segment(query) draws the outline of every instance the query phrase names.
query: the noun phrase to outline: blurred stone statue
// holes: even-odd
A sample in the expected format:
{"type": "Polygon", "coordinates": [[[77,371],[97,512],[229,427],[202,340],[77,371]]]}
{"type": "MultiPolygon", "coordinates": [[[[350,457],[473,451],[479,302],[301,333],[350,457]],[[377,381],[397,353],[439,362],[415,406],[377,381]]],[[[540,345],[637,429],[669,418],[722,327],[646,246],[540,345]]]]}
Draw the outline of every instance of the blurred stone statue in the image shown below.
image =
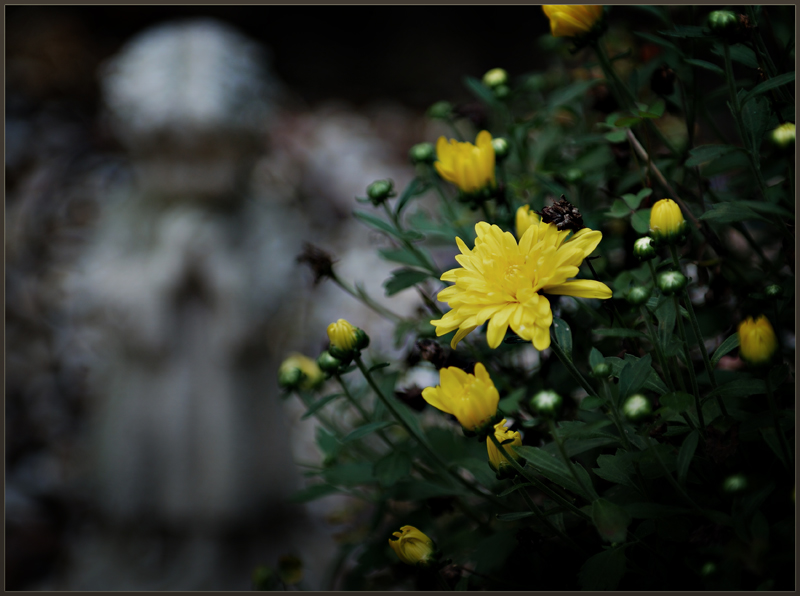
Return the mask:
{"type": "Polygon", "coordinates": [[[297,523],[284,501],[299,486],[276,384],[276,370],[297,304],[292,301],[294,257],[301,249],[300,220],[294,212],[248,192],[249,176],[270,117],[274,94],[259,47],[218,22],[205,20],[161,25],[135,37],[103,71],[102,85],[111,125],[128,152],[134,183],[108,199],[94,240],[83,261],[73,294],[74,308],[92,326],[97,348],[89,379],[95,401],[91,467],[97,504],[112,531],[110,552],[84,555],[115,558],[129,569],[83,570],[71,587],[89,589],[249,589],[249,572],[259,563],[292,550],[288,531],[297,523]],[[159,572],[133,560],[129,545],[145,536],[161,536],[159,572]],[[248,549],[242,535],[272,539],[266,550],[248,549]],[[223,559],[238,559],[227,571],[219,571],[223,559]],[[231,556],[226,541],[239,553],[231,556]]]}

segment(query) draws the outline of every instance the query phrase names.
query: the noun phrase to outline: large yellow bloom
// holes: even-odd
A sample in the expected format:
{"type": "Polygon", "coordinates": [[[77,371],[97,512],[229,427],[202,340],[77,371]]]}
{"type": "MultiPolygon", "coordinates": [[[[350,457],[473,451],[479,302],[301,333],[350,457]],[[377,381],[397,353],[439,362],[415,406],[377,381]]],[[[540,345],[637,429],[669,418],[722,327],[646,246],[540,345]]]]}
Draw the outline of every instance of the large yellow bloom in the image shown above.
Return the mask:
{"type": "Polygon", "coordinates": [[[585,228],[571,235],[569,230],[559,231],[555,225],[541,222],[541,218],[534,214],[536,223],[525,230],[518,243],[511,234],[485,222],[476,223],[477,240],[472,250],[459,238],[455,238],[462,254],[455,258],[463,267],[445,272],[440,279],[456,283],[438,293],[438,300],[448,303],[451,308],[441,319],[432,321],[438,337],[458,329],[451,343],[453,348],[469,333],[488,320],[487,342],[492,349],[500,345],[508,327],[539,350],[547,349],[550,344],[549,329],[553,319],[550,304],[542,293],[589,298],[609,299],[613,293],[605,284],[592,280],[568,280],[578,273],[580,264],[597,246],[602,238],[601,232],[585,228]]]}
{"type": "Polygon", "coordinates": [[[402,562],[411,565],[416,565],[427,567],[432,560],[435,550],[435,546],[432,540],[425,534],[416,528],[408,525],[403,527],[397,532],[392,533],[397,539],[395,540],[389,539],[389,544],[402,562]]]}
{"type": "MultiPolygon", "coordinates": [[[[516,462],[522,458],[514,452],[513,447],[522,445],[521,434],[517,431],[511,431],[505,427],[506,419],[504,419],[494,426],[494,432],[497,439],[500,444],[509,439],[513,439],[511,443],[503,445],[507,452],[513,457],[516,462]]],[[[510,467],[511,463],[503,456],[492,440],[486,440],[487,448],[490,465],[495,472],[500,472],[503,468],[510,467]]]]}
{"type": "Polygon", "coordinates": [[[590,31],[601,17],[604,9],[601,5],[542,5],[543,10],[550,21],[551,32],[554,37],[572,37],[584,34],[590,31]]]}
{"type": "Polygon", "coordinates": [[[477,363],[474,370],[475,374],[469,374],[456,367],[444,368],[440,369],[440,386],[425,388],[422,393],[423,399],[432,406],[446,413],[453,414],[467,431],[479,431],[489,423],[496,416],[499,399],[499,394],[483,364],[477,363]]]}
{"type": "Polygon", "coordinates": [[[457,185],[462,192],[469,194],[475,193],[485,188],[495,186],[495,152],[492,142],[491,134],[487,131],[481,131],[477,136],[475,145],[468,142],[459,142],[453,139],[448,142],[443,136],[439,138],[436,145],[437,160],[434,165],[441,178],[457,185]]]}
{"type": "Polygon", "coordinates": [[[763,364],[771,359],[777,348],[777,339],[774,330],[766,316],[762,315],[755,319],[749,317],[740,323],[738,330],[740,345],[740,357],[751,364],[763,364]]]}

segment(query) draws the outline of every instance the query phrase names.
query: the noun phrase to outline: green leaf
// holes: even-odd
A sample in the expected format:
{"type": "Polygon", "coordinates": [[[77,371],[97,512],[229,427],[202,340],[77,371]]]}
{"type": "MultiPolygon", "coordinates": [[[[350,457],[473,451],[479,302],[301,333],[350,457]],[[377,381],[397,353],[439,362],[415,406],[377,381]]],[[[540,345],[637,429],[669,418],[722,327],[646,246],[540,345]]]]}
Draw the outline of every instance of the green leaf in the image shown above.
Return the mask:
{"type": "Polygon", "coordinates": [[[332,401],[345,395],[342,393],[335,393],[321,398],[312,404],[306,412],[301,418],[302,421],[312,416],[319,410],[332,401]]]}
{"type": "Polygon", "coordinates": [[[387,296],[391,296],[396,294],[403,290],[415,285],[432,276],[429,273],[415,269],[403,268],[392,271],[392,276],[384,282],[383,286],[385,287],[387,296]]]}
{"type": "Polygon", "coordinates": [[[590,352],[589,359],[590,366],[593,368],[599,364],[606,362],[601,352],[596,348],[592,347],[590,352]]]}
{"type": "Polygon", "coordinates": [[[590,396],[586,396],[580,403],[580,410],[591,410],[599,408],[604,404],[604,400],[602,398],[590,396]]]}
{"type": "Polygon", "coordinates": [[[604,134],[604,138],[611,143],[620,143],[625,141],[627,137],[627,132],[623,129],[621,130],[617,130],[604,134]]]}
{"type": "Polygon", "coordinates": [[[593,330],[595,334],[606,337],[639,338],[646,338],[646,335],[636,330],[623,328],[602,328],[593,330]]]}
{"type": "Polygon", "coordinates": [[[719,386],[708,394],[708,398],[719,396],[723,398],[747,397],[766,394],[766,387],[764,381],[757,379],[744,379],[729,382],[719,386]]]}
{"type": "Polygon", "coordinates": [[[648,107],[647,111],[640,111],[639,116],[643,118],[659,118],[663,115],[665,108],[665,103],[663,99],[658,99],[653,105],[648,107]]]}
{"type": "Polygon", "coordinates": [[[680,25],[668,31],[657,31],[660,34],[678,38],[703,38],[709,36],[709,31],[706,27],[700,26],[686,26],[680,25]]]}
{"type": "MultiPolygon", "coordinates": [[[[429,445],[426,435],[422,431],[418,418],[410,408],[400,401],[391,397],[389,397],[395,410],[396,410],[399,416],[415,433],[418,438],[427,445],[429,445]]],[[[385,392],[384,395],[393,396],[393,390],[390,392],[385,392]]]]}
{"type": "Polygon", "coordinates": [[[510,414],[517,411],[520,402],[526,395],[526,387],[520,387],[511,392],[510,394],[499,401],[498,407],[503,413],[510,414]]]}
{"type": "Polygon", "coordinates": [[[685,165],[689,167],[700,165],[718,158],[729,153],[736,151],[741,151],[741,148],[729,145],[701,145],[689,151],[690,157],[686,160],[685,165]]]}
{"type": "Polygon", "coordinates": [[[568,324],[562,319],[554,317],[552,322],[555,338],[558,345],[570,361],[572,360],[572,337],[571,330],[568,324]]]}
{"type": "Polygon", "coordinates": [[[599,498],[592,503],[591,514],[593,523],[604,540],[614,543],[619,542],[624,542],[627,534],[627,529],[632,520],[630,514],[621,507],[603,498],[599,498]]]}
{"type": "Polygon", "coordinates": [[[622,549],[609,549],[594,555],[585,561],[578,574],[578,582],[582,590],[593,591],[615,590],[625,574],[626,568],[626,560],[622,549]]]}
{"type": "Polygon", "coordinates": [[[422,501],[430,498],[462,494],[463,490],[460,486],[453,485],[447,486],[442,485],[415,479],[416,480],[405,480],[397,482],[386,491],[386,497],[400,501],[422,501]]]}
{"type": "Polygon", "coordinates": [[[792,82],[795,80],[795,71],[785,73],[772,78],[757,85],[744,96],[743,103],[744,103],[757,96],[765,93],[773,89],[792,82]]]}
{"type": "Polygon", "coordinates": [[[398,481],[408,477],[411,471],[412,461],[410,456],[407,452],[399,450],[394,450],[375,463],[373,473],[378,480],[381,486],[386,487],[392,486],[398,481]]]}
{"type": "Polygon", "coordinates": [[[658,36],[647,33],[639,32],[635,32],[635,35],[656,44],[668,49],[675,51],[679,56],[683,55],[680,49],[673,43],[658,36]]]}
{"type": "Polygon", "coordinates": [[[631,210],[628,206],[624,201],[619,199],[615,199],[612,203],[611,207],[607,213],[610,217],[620,218],[625,217],[631,214],[631,210]]]}
{"type": "Polygon", "coordinates": [[[572,101],[577,98],[583,98],[591,87],[601,82],[603,79],[589,79],[591,80],[578,81],[569,85],[562,87],[550,94],[548,98],[548,107],[551,109],[562,106],[572,101]]]}
{"type": "Polygon", "coordinates": [[[338,454],[342,446],[342,444],[330,433],[322,427],[318,427],[316,433],[316,443],[327,459],[332,459],[338,454]]]}
{"type": "Polygon", "coordinates": [[[595,448],[618,444],[621,442],[617,437],[608,436],[606,437],[602,437],[578,440],[573,439],[571,440],[565,441],[565,449],[568,457],[573,457],[580,454],[595,448]]]}
{"type": "MultiPolygon", "coordinates": [[[[593,499],[591,495],[585,493],[573,478],[565,464],[552,455],[541,449],[529,446],[520,446],[515,448],[516,452],[529,462],[534,469],[546,478],[563,487],[590,500],[593,499]]],[[[576,465],[576,470],[582,470],[586,474],[582,467],[576,465]]],[[[591,486],[591,482],[587,486],[591,486]]]]}
{"type": "Polygon", "coordinates": [[[403,192],[398,201],[395,209],[395,213],[398,217],[410,200],[425,193],[430,186],[417,178],[414,178],[409,184],[403,192]]]}
{"type": "Polygon", "coordinates": [[[770,107],[767,99],[760,96],[741,104],[742,108],[742,121],[745,129],[748,142],[753,153],[758,153],[760,148],[763,137],[769,127],[770,119],[770,107]]]}
{"type": "Polygon", "coordinates": [[[524,487],[531,487],[536,485],[532,483],[527,482],[523,483],[516,484],[506,489],[496,496],[500,497],[504,497],[524,487]]]}
{"type": "Polygon", "coordinates": [[[676,464],[678,480],[680,484],[685,484],[686,479],[690,466],[692,460],[699,441],[699,433],[695,430],[688,435],[684,440],[679,451],[676,464]]]}
{"type": "Polygon", "coordinates": [[[332,484],[344,486],[355,486],[363,484],[368,484],[374,482],[373,471],[373,464],[368,462],[359,462],[341,464],[327,469],[323,474],[325,480],[332,484]]]}
{"type": "Polygon", "coordinates": [[[686,392],[676,391],[662,396],[660,399],[660,403],[674,412],[679,414],[691,408],[694,404],[694,397],[686,392]]]}
{"type": "Polygon", "coordinates": [[[649,230],[649,224],[651,209],[647,208],[636,212],[631,219],[631,225],[639,234],[646,234],[649,230]]]}
{"type": "Polygon", "coordinates": [[[635,488],[635,484],[632,477],[634,469],[630,456],[625,452],[620,449],[618,449],[615,455],[600,455],[597,459],[598,468],[594,468],[593,471],[597,476],[614,483],[635,488]]]}
{"type": "Polygon", "coordinates": [[[686,514],[693,511],[689,509],[649,502],[639,502],[624,505],[624,507],[633,518],[640,519],[653,519],[686,514]]]}
{"type": "Polygon", "coordinates": [[[688,64],[701,68],[708,70],[717,74],[724,77],[725,73],[724,69],[717,65],[703,60],[695,59],[684,59],[683,61],[688,64]]]}
{"type": "MultiPolygon", "coordinates": [[[[627,353],[624,360],[614,357],[606,357],[606,362],[611,366],[613,376],[619,377],[624,366],[629,362],[637,362],[639,359],[627,353]]],[[[668,390],[655,371],[651,369],[652,371],[643,386],[645,388],[656,392],[660,394],[665,394],[668,390]]]]}
{"type": "Polygon", "coordinates": [[[389,362],[382,362],[384,363],[379,363],[372,366],[368,369],[368,372],[372,373],[371,372],[385,368],[390,366],[392,364],[389,362]]]}
{"type": "Polygon", "coordinates": [[[483,84],[480,80],[468,76],[464,78],[464,83],[477,98],[483,102],[491,106],[497,106],[498,102],[491,90],[483,84]]]}
{"type": "Polygon", "coordinates": [[[654,373],[651,365],[652,361],[650,353],[638,360],[626,363],[620,373],[619,394],[620,398],[623,399],[639,391],[644,385],[650,375],[654,373]]]}
{"type": "MultiPolygon", "coordinates": [[[[738,62],[754,70],[759,68],[758,61],[753,50],[741,44],[735,44],[730,47],[730,52],[731,60],[738,62]]],[[[721,42],[712,47],[712,53],[724,59],[724,55],[723,42],[721,42]]]]}
{"type": "Polygon", "coordinates": [[[332,485],[323,483],[309,486],[296,492],[288,498],[291,503],[303,503],[315,500],[322,497],[335,493],[341,492],[338,488],[332,485]]]}
{"type": "Polygon", "coordinates": [[[396,423],[393,421],[384,420],[384,421],[373,422],[361,426],[348,433],[342,440],[343,443],[351,442],[362,438],[376,431],[396,423]]]}
{"type": "Polygon", "coordinates": [[[787,462],[780,444],[779,438],[774,428],[770,427],[758,428],[764,440],[773,452],[784,465],[789,465],[789,462],[787,462]]]}
{"type": "MultiPolygon", "coordinates": [[[[389,261],[411,266],[414,267],[427,267],[428,263],[423,258],[419,257],[416,253],[404,248],[400,249],[381,249],[378,251],[381,257],[389,261]]],[[[415,247],[420,251],[425,251],[425,249],[421,247],[415,247]]]]}
{"type": "Polygon", "coordinates": [[[615,438],[614,436],[599,430],[613,423],[611,419],[602,419],[588,423],[580,421],[564,421],[559,423],[558,428],[558,432],[559,436],[565,439],[606,437],[615,438]]]}
{"type": "Polygon", "coordinates": [[[634,126],[640,122],[642,118],[638,117],[629,116],[627,117],[623,117],[614,122],[615,127],[623,127],[628,128],[634,126]]]}
{"type": "Polygon", "coordinates": [[[507,521],[507,522],[520,520],[535,515],[532,511],[521,511],[523,512],[518,512],[499,514],[496,515],[496,519],[500,521],[507,521]]]}
{"type": "Polygon", "coordinates": [[[714,353],[710,360],[712,369],[716,367],[721,358],[737,347],[739,346],[739,338],[738,333],[734,333],[721,343],[714,353]]]}
{"type": "Polygon", "coordinates": [[[769,221],[764,216],[760,215],[748,206],[740,204],[741,202],[731,202],[727,203],[719,203],[711,205],[711,209],[703,213],[700,217],[701,220],[714,221],[721,223],[730,223],[748,220],[762,220],[769,221]]]}
{"type": "Polygon", "coordinates": [[[473,475],[480,484],[490,488],[497,484],[496,474],[491,469],[486,458],[470,457],[464,457],[455,460],[451,463],[463,468],[473,475]]]}
{"type": "Polygon", "coordinates": [[[386,233],[395,238],[400,238],[403,236],[392,225],[376,216],[366,212],[358,210],[354,210],[353,215],[368,226],[386,233]]]}

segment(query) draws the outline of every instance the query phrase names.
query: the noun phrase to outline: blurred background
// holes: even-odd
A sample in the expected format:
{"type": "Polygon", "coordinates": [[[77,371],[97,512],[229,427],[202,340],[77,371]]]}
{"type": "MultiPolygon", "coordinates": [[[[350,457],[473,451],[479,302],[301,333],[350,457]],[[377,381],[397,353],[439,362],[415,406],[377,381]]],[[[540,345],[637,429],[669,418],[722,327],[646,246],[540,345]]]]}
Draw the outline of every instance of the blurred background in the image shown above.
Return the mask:
{"type": "MultiPolygon", "coordinates": [[[[303,406],[280,398],[276,370],[292,350],[315,356],[327,346],[326,325],[342,317],[370,331],[374,350],[398,356],[387,324],[330,283],[315,285],[312,271],[295,261],[307,240],[333,254],[341,278],[362,282],[368,291],[402,315],[417,309],[419,298],[409,291],[384,299],[382,284],[394,266],[378,259],[375,249],[384,243],[349,215],[375,179],[392,178],[399,189],[415,176],[407,157],[410,146],[450,132],[424,115],[428,106],[445,98],[468,116],[474,101],[462,81],[501,66],[513,77],[546,69],[554,56],[547,20],[537,6],[455,6],[435,11],[417,6],[246,6],[232,7],[134,6],[34,7],[6,7],[6,588],[10,590],[247,590],[256,566],[302,561],[304,589],[330,589],[336,580],[325,575],[346,520],[368,514],[336,495],[305,505],[292,504],[287,498],[304,485],[300,462],[319,462],[312,420],[302,420],[303,406]]],[[[624,31],[627,21],[657,22],[646,10],[618,6],[611,14],[612,30],[624,31]]],[[[637,51],[659,51],[651,44],[637,51]]]]}

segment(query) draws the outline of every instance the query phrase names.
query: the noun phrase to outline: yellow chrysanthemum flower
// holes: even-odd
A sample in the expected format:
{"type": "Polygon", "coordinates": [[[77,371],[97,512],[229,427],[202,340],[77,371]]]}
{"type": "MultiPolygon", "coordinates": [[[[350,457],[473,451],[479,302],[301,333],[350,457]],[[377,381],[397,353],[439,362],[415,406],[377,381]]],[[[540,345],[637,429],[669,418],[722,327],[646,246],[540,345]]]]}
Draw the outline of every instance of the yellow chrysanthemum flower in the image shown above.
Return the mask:
{"type": "Polygon", "coordinates": [[[395,540],[389,539],[389,544],[402,562],[411,565],[416,565],[424,567],[428,567],[433,559],[435,551],[435,546],[432,540],[425,534],[413,526],[402,526],[399,532],[394,532],[392,535],[398,538],[395,540]]]}
{"type": "Polygon", "coordinates": [[[278,376],[280,385],[287,388],[298,387],[302,389],[313,389],[322,383],[325,379],[325,375],[315,361],[299,353],[291,353],[283,362],[279,368],[278,376]]]}
{"type": "Polygon", "coordinates": [[[670,241],[679,238],[683,233],[685,229],[686,223],[679,206],[676,202],[671,199],[665,198],[655,203],[651,209],[650,220],[650,230],[651,234],[656,241],[670,241]]]}
{"type": "Polygon", "coordinates": [[[440,369],[440,386],[425,388],[422,393],[423,399],[432,406],[444,412],[455,416],[465,429],[472,432],[477,432],[486,426],[496,416],[499,399],[499,394],[483,364],[476,363],[473,376],[456,367],[444,368],[440,369]]]}
{"type": "Polygon", "coordinates": [[[542,9],[550,21],[551,32],[554,37],[572,37],[588,33],[602,16],[603,10],[602,5],[543,5],[542,9]]]}
{"type": "MultiPolygon", "coordinates": [[[[521,457],[511,448],[522,445],[521,434],[517,431],[512,431],[504,427],[507,419],[504,419],[494,426],[494,433],[499,443],[512,438],[513,442],[503,445],[506,450],[516,461],[520,461],[521,457]]],[[[487,440],[487,448],[490,465],[495,472],[499,472],[504,468],[511,467],[510,462],[506,459],[495,445],[493,441],[487,440]]]]}
{"type": "Polygon", "coordinates": [[[774,354],[777,348],[777,339],[774,330],[766,316],[762,315],[755,319],[750,317],[741,322],[738,328],[738,332],[740,344],[740,357],[751,364],[762,364],[768,362],[774,354]]]}
{"type": "Polygon", "coordinates": [[[455,238],[462,254],[455,257],[462,267],[445,272],[440,279],[456,283],[438,293],[438,300],[448,303],[451,308],[441,319],[431,321],[439,336],[458,330],[451,343],[453,348],[471,331],[488,321],[487,342],[493,349],[500,345],[508,327],[525,340],[532,341],[537,350],[544,350],[550,346],[549,328],[552,322],[552,314],[549,302],[542,294],[565,295],[576,297],[610,299],[613,293],[605,284],[592,280],[569,280],[579,272],[579,265],[597,246],[602,238],[601,232],[584,228],[570,237],[570,230],[559,231],[555,225],[541,222],[541,218],[534,214],[537,223],[527,228],[518,243],[511,234],[485,222],[476,223],[477,240],[472,250],[459,238],[455,238]]]}
{"type": "Polygon", "coordinates": [[[518,208],[515,219],[515,232],[518,239],[522,237],[527,229],[533,225],[538,225],[540,218],[536,213],[532,211],[529,205],[525,205],[518,208]]]}
{"type": "Polygon", "coordinates": [[[464,193],[473,194],[488,187],[495,188],[495,152],[492,142],[491,133],[482,130],[477,136],[475,145],[468,142],[459,142],[453,139],[447,140],[443,136],[439,138],[436,145],[437,160],[434,165],[440,176],[445,180],[454,184],[464,193]]]}

